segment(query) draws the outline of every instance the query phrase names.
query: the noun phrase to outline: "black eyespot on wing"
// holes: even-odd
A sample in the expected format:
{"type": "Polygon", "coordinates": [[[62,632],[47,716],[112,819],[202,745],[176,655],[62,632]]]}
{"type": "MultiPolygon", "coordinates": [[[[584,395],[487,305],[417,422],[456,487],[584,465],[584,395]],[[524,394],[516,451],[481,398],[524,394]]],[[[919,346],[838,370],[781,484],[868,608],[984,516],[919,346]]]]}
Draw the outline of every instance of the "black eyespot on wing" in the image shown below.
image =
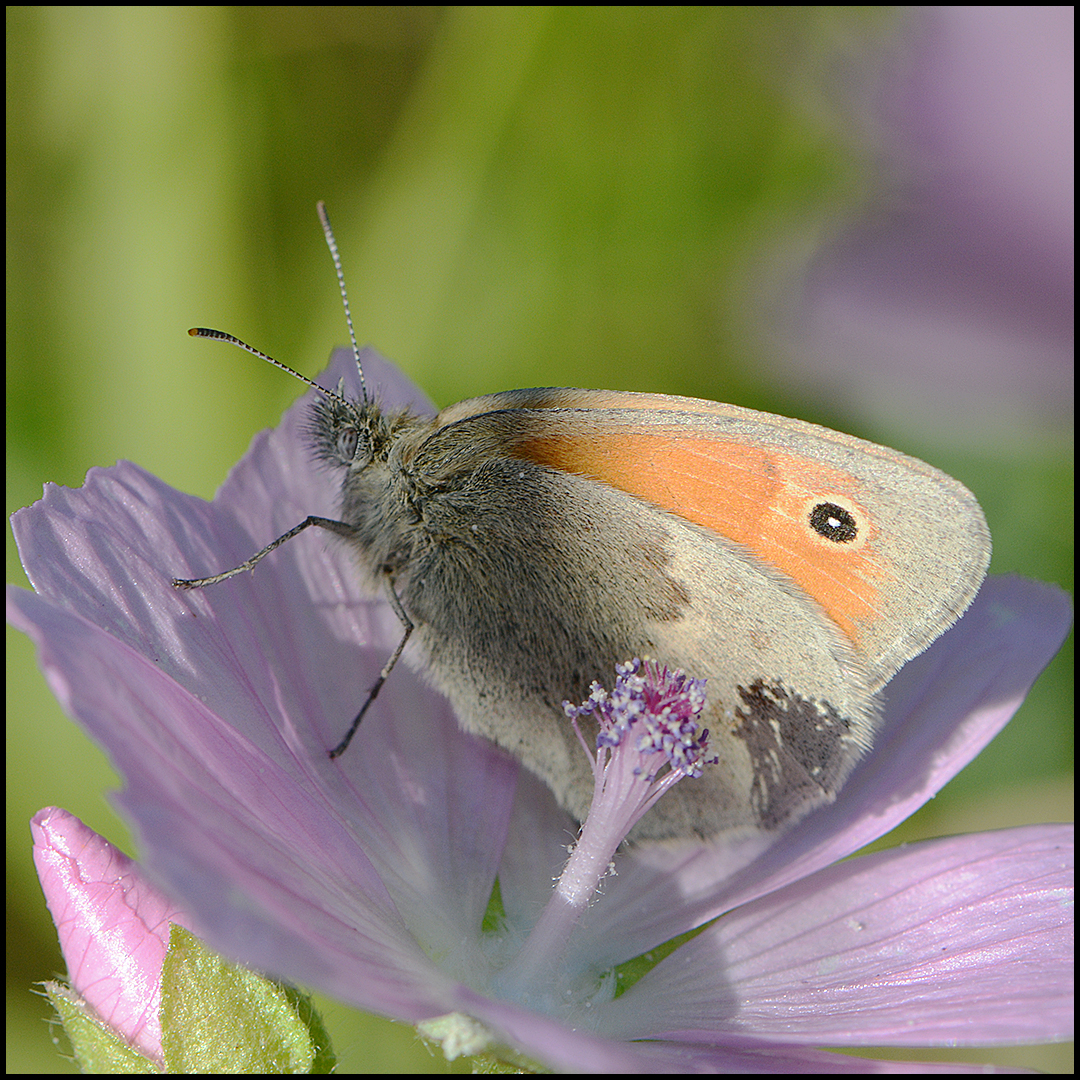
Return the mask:
{"type": "Polygon", "coordinates": [[[809,523],[811,528],[822,537],[835,543],[850,543],[858,537],[858,527],[855,517],[847,510],[833,502],[821,502],[814,506],[809,515],[809,523]]]}

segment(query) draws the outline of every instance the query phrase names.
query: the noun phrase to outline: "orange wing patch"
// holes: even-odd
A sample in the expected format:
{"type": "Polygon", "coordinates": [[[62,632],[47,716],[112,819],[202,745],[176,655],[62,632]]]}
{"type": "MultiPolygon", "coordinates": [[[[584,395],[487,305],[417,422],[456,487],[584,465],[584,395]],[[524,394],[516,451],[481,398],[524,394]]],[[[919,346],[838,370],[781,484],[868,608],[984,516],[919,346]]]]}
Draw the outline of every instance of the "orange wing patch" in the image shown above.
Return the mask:
{"type": "Polygon", "coordinates": [[[540,464],[598,480],[741,544],[789,577],[818,602],[852,642],[860,643],[859,626],[880,619],[879,584],[889,577],[869,514],[863,512],[865,534],[856,543],[840,544],[824,540],[810,528],[805,507],[816,500],[828,501],[830,495],[854,503],[852,478],[815,460],[738,441],[649,434],[594,435],[587,437],[549,433],[518,446],[517,455],[540,464]]]}

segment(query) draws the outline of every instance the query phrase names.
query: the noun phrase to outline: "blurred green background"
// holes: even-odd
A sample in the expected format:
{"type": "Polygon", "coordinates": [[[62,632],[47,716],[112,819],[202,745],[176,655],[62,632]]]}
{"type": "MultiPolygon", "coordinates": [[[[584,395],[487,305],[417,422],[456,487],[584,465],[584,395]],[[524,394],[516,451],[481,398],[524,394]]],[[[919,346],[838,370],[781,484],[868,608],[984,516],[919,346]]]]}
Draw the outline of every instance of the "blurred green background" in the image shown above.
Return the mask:
{"type": "MultiPolygon", "coordinates": [[[[235,350],[186,337],[190,325],[221,327],[312,376],[346,337],[335,278],[314,211],[326,199],[342,253],[358,335],[396,361],[441,405],[492,390],[538,385],[596,386],[689,394],[800,416],[898,446],[958,476],[982,499],[995,540],[993,572],[1014,571],[1072,587],[1072,475],[1067,436],[1057,419],[1016,438],[927,443],[915,422],[878,429],[822,392],[786,385],[755,326],[747,283],[778,248],[809,248],[836,223],[871,206],[880,183],[865,136],[831,97],[828,73],[856,68],[892,41],[906,16],[890,8],[7,8],[8,139],[7,512],[38,499],[44,481],[79,486],[89,467],[131,458],[179,488],[209,498],[256,431],[273,423],[300,391],[292,380],[235,350]]],[[[62,1067],[35,983],[64,969],[31,862],[28,819],[41,806],[60,804],[130,852],[129,836],[104,799],[119,784],[101,753],[64,717],[35,666],[29,642],[8,630],[8,1071],[51,1072],[62,1067]]],[[[1061,653],[1002,737],[902,831],[902,839],[1072,817],[1072,653],[1061,653]]],[[[445,1071],[407,1028],[324,1002],[342,1071],[445,1071]]],[[[1072,1069],[1064,1048],[929,1053],[937,1059],[1072,1069]]],[[[8,581],[26,584],[8,531],[8,581]]]]}

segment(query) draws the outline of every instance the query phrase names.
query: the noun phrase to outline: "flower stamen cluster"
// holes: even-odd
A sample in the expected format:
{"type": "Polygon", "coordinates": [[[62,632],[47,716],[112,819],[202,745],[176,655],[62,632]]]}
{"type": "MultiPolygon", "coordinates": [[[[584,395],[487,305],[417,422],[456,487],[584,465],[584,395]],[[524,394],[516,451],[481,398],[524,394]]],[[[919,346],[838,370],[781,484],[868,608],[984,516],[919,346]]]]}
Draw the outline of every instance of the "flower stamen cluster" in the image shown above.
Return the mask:
{"type": "Polygon", "coordinates": [[[594,682],[588,700],[579,706],[562,703],[592,764],[595,780],[593,801],[578,840],[560,876],[553,895],[520,953],[500,975],[500,992],[509,997],[525,995],[529,987],[544,985],[558,968],[572,932],[612,867],[616,850],[639,819],[672,786],[685,777],[700,777],[703,765],[717,759],[707,757],[708,733],[697,721],[705,703],[704,682],[650,661],[634,660],[617,665],[615,686],[610,693],[594,682]],[[590,751],[577,724],[585,716],[599,724],[596,755],[590,751]]]}
{"type": "Polygon", "coordinates": [[[684,776],[700,777],[703,765],[717,760],[708,756],[708,731],[697,722],[705,703],[705,680],[692,678],[681,671],[671,671],[660,663],[636,659],[617,665],[615,686],[610,693],[594,681],[589,697],[580,707],[564,701],[563,707],[581,737],[577,720],[588,716],[600,725],[594,768],[598,783],[619,756],[619,768],[644,781],[643,797],[647,804],[635,815],[635,822],[667,789],[684,776]],[[612,753],[622,746],[620,755],[612,753]]]}

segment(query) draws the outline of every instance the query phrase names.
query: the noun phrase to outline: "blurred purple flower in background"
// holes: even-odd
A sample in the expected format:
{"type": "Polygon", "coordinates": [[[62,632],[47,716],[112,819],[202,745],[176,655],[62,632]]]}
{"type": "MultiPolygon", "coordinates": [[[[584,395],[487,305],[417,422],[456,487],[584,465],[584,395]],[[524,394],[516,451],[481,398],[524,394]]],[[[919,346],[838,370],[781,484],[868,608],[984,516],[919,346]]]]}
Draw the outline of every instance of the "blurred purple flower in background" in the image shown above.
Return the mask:
{"type": "Polygon", "coordinates": [[[880,156],[876,170],[882,184],[863,220],[842,221],[840,234],[816,248],[800,282],[783,290],[797,307],[781,321],[790,337],[778,377],[825,385],[838,400],[881,419],[920,417],[938,433],[973,435],[1069,423],[1072,410],[1074,135],[1073,7],[924,7],[911,10],[895,56],[879,56],[870,76],[845,93],[880,156]]]}

